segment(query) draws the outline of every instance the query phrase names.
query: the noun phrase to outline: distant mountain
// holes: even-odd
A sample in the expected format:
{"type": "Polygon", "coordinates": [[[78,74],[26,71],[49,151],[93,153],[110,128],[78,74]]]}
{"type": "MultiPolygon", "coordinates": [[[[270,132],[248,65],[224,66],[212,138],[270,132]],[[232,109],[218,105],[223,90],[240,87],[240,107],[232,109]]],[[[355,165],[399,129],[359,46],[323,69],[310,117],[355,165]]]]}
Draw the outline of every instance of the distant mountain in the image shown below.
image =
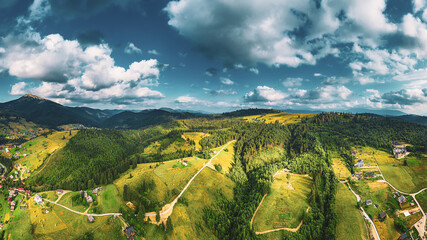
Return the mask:
{"type": "Polygon", "coordinates": [[[41,124],[53,128],[63,124],[78,123],[88,126],[101,126],[102,122],[116,113],[117,111],[93,109],[84,107],[68,107],[34,95],[27,94],[17,99],[4,103],[0,103],[0,107],[8,109],[23,117],[35,123],[41,124]]]}
{"type": "Polygon", "coordinates": [[[239,117],[255,115],[263,114],[278,113],[282,111],[270,109],[265,109],[251,108],[249,109],[244,109],[238,110],[231,112],[226,112],[222,114],[223,116],[230,117],[239,117]]]}
{"type": "Polygon", "coordinates": [[[162,110],[175,113],[181,113],[179,112],[184,113],[182,112],[192,113],[198,115],[207,115],[212,114],[212,113],[204,111],[200,111],[188,110],[176,109],[168,108],[162,107],[164,108],[159,108],[159,110],[162,110]]]}
{"type": "Polygon", "coordinates": [[[405,115],[407,114],[403,112],[398,110],[388,110],[386,109],[382,110],[378,110],[359,108],[351,108],[351,109],[340,111],[337,112],[355,113],[353,114],[360,113],[370,113],[379,115],[384,116],[398,116],[405,115]]]}
{"type": "Polygon", "coordinates": [[[327,111],[318,110],[314,110],[298,109],[282,109],[284,110],[280,110],[280,111],[288,113],[303,114],[307,114],[320,113],[325,112],[327,111]]]}
{"type": "Polygon", "coordinates": [[[106,120],[103,125],[107,128],[130,129],[138,129],[149,126],[154,125],[170,122],[176,120],[183,119],[199,117],[195,114],[186,112],[171,112],[163,110],[157,109],[153,110],[144,110],[136,113],[129,111],[125,111],[115,115],[106,120]]]}
{"type": "Polygon", "coordinates": [[[423,124],[427,124],[427,118],[426,116],[412,115],[404,115],[400,116],[394,116],[393,118],[409,122],[411,122],[423,124]]]}

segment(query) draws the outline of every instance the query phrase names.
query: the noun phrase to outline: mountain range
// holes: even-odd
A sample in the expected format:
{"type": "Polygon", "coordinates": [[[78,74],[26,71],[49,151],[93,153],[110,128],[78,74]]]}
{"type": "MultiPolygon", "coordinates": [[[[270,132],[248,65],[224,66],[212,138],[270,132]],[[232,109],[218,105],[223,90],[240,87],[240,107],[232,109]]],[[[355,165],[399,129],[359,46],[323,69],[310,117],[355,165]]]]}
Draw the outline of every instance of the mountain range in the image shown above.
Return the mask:
{"type": "MultiPolygon", "coordinates": [[[[32,122],[51,128],[55,128],[61,125],[75,123],[79,123],[91,127],[109,128],[130,129],[137,129],[156,124],[165,123],[180,119],[194,118],[203,116],[236,117],[254,115],[264,113],[289,112],[290,113],[317,113],[325,111],[298,110],[288,109],[283,110],[261,109],[245,109],[219,114],[204,113],[195,111],[166,108],[137,111],[109,110],[103,110],[84,107],[68,107],[34,95],[27,94],[17,99],[4,103],[0,103],[0,113],[11,112],[32,122]]],[[[350,109],[342,112],[357,113],[367,113],[390,117],[405,121],[427,124],[427,117],[415,115],[408,115],[402,112],[393,110],[350,109]]]]}

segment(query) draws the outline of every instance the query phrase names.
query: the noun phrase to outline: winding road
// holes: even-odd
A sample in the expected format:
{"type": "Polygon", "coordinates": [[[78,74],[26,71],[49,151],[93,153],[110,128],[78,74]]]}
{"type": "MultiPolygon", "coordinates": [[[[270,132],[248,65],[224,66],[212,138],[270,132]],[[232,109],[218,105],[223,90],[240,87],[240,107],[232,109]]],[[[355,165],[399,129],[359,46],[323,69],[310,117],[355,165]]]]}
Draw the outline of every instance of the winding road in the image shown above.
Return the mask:
{"type": "Polygon", "coordinates": [[[92,214],[80,212],[74,210],[67,207],[63,205],[47,199],[45,198],[43,198],[43,200],[56,205],[66,209],[74,213],[81,215],[87,215],[85,216],[91,215],[95,217],[108,216],[119,216],[123,214],[119,213],[112,213],[96,214],[92,214]]]}
{"type": "Polygon", "coordinates": [[[1,176],[2,177],[6,174],[7,170],[7,169],[4,165],[0,163],[0,165],[4,170],[1,176]]]}
{"type": "MultiPolygon", "coordinates": [[[[205,164],[203,166],[189,181],[184,188],[180,193],[172,202],[168,204],[163,207],[164,209],[166,206],[166,210],[164,210],[159,213],[161,216],[168,217],[172,212],[174,205],[176,204],[178,200],[184,193],[190,185],[194,179],[198,176],[201,171],[210,164],[212,160],[220,154],[222,150],[228,146],[230,144],[236,140],[234,140],[229,142],[225,145],[205,164]]],[[[155,212],[151,212],[145,214],[146,217],[155,216],[156,214],[155,212]]]]}

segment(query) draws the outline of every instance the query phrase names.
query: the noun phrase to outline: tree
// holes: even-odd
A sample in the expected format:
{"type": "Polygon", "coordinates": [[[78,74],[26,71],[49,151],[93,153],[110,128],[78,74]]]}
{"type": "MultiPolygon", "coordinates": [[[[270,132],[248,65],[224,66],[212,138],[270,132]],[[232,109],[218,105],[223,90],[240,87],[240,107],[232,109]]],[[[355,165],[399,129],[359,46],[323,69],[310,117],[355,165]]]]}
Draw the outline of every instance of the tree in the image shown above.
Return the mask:
{"type": "Polygon", "coordinates": [[[287,183],[289,184],[290,183],[291,175],[289,172],[287,175],[287,183]]]}
{"type": "Polygon", "coordinates": [[[156,222],[160,222],[160,213],[158,209],[156,212],[156,222]]]}
{"type": "Polygon", "coordinates": [[[408,164],[406,159],[404,159],[403,165],[406,166],[408,166],[408,164]]]}
{"type": "Polygon", "coordinates": [[[169,217],[167,220],[166,224],[166,228],[167,232],[171,233],[172,231],[173,233],[173,226],[171,218],[169,217]]]}

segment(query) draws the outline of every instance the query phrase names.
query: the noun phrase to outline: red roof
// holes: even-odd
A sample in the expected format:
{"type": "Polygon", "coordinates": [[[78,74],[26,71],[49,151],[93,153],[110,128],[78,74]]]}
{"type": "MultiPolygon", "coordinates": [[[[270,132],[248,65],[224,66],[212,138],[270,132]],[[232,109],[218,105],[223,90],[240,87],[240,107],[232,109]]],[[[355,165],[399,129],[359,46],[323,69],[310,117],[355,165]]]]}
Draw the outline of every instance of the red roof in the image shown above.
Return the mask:
{"type": "Polygon", "coordinates": [[[18,188],[18,191],[24,191],[24,188],[20,187],[22,188],[18,188]]]}

